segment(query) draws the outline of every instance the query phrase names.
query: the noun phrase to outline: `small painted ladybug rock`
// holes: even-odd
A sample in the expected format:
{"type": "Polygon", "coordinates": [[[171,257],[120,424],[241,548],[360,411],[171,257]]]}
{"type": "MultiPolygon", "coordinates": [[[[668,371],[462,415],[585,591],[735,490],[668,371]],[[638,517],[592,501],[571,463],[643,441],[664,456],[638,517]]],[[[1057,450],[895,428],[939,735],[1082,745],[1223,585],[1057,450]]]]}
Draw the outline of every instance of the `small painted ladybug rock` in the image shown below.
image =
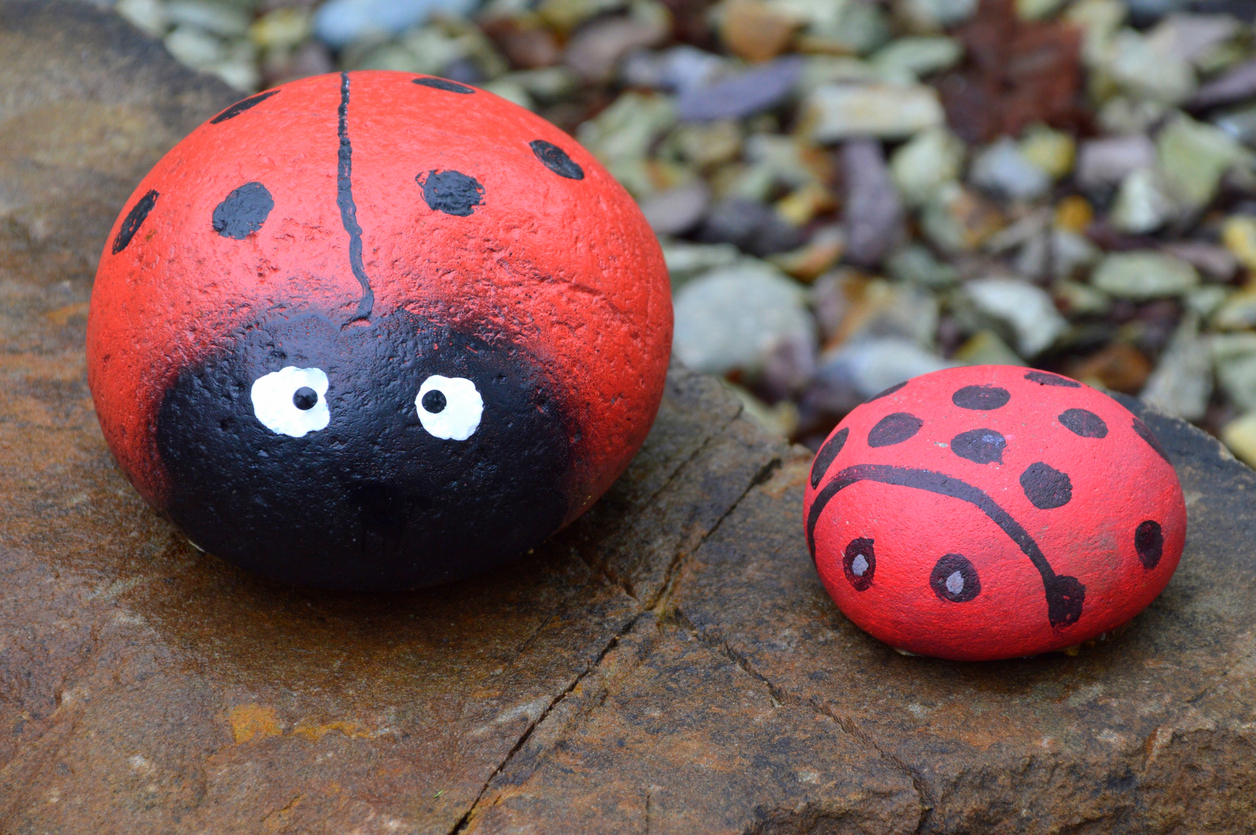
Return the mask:
{"type": "Polygon", "coordinates": [[[1107,395],[1063,376],[1017,367],[983,366],[940,370],[889,389],[852,411],[824,442],[813,463],[804,505],[805,534],[823,584],[843,612],[858,626],[897,649],[961,661],[1026,656],[1073,646],[1127,623],[1165,588],[1180,559],[1186,534],[1185,504],[1177,476],[1153,434],[1137,417],[1107,395]]]}
{"type": "Polygon", "coordinates": [[[247,98],[207,121],[167,154],[141,182],[111,231],[97,275],[88,326],[89,381],[103,432],[113,454],[143,496],[176,523],[198,547],[281,581],[345,589],[403,589],[456,579],[516,557],[582,513],[626,467],[650,428],[662,396],[672,329],[669,283],[657,241],[631,198],[585,150],[543,119],[486,92],[446,80],[391,72],[358,72],[306,78],[247,98]]]}

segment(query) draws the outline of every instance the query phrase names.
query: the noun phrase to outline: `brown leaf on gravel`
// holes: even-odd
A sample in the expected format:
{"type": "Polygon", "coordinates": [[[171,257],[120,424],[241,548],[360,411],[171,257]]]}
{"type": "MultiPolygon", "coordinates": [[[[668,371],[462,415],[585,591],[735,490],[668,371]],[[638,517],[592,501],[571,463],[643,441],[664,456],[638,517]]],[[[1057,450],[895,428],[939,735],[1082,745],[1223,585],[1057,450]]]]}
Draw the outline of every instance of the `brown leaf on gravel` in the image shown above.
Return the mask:
{"type": "Polygon", "coordinates": [[[967,142],[988,142],[1003,134],[1016,135],[1028,125],[1042,121],[1057,128],[1077,130],[1083,127],[1087,118],[1080,99],[1082,72],[1080,60],[1081,32],[1064,23],[1023,21],[1016,15],[1012,0],[983,0],[975,17],[955,32],[968,51],[963,66],[943,79],[939,87],[952,129],[967,142]]]}
{"type": "Polygon", "coordinates": [[[513,68],[526,70],[548,67],[558,63],[562,55],[562,49],[553,33],[536,22],[521,18],[514,18],[502,15],[485,19],[479,23],[483,31],[505,55],[513,68]]]}
{"type": "Polygon", "coordinates": [[[1125,342],[1116,342],[1102,349],[1086,359],[1070,363],[1064,372],[1069,376],[1090,384],[1096,383],[1113,390],[1133,395],[1141,390],[1152,370],[1151,362],[1135,347],[1125,342]]]}
{"type": "Polygon", "coordinates": [[[713,49],[716,43],[715,33],[708,20],[708,12],[714,0],[662,0],[662,4],[671,13],[673,22],[673,33],[677,40],[704,49],[713,49]]]}

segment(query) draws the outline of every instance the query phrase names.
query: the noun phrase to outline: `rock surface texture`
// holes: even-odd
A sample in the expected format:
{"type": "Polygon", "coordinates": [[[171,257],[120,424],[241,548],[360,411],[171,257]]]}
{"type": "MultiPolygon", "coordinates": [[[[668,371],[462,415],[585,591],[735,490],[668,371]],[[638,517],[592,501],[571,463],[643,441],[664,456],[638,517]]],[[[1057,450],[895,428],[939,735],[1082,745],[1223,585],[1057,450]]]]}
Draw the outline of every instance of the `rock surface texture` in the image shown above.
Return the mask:
{"type": "Polygon", "coordinates": [[[849,625],[827,598],[808,559],[799,511],[810,458],[757,429],[715,382],[674,370],[656,428],[630,470],[590,512],[526,560],[494,575],[394,598],[322,594],[269,585],[194,550],[144,505],[110,459],[90,407],[82,352],[91,274],[117,208],[147,168],[186,132],[233,98],[226,88],[177,68],[158,46],[83,4],[1,2],[0,15],[0,346],[0,583],[0,832],[412,833],[599,832],[767,833],[1247,831],[1256,815],[1256,518],[1256,476],[1187,424],[1143,412],[1181,473],[1191,525],[1181,567],[1163,595],[1119,636],[1079,653],[977,666],[902,657],[849,625]]]}

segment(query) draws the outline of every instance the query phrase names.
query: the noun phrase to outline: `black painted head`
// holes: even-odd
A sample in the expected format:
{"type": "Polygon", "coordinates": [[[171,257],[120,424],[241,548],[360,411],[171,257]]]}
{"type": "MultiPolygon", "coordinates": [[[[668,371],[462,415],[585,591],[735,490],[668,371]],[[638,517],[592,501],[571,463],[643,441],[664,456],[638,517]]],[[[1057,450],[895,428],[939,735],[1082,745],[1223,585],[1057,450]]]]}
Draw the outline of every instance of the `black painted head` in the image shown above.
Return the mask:
{"type": "Polygon", "coordinates": [[[157,426],[158,448],[172,487],[167,509],[197,546],[272,578],[305,585],[363,590],[399,590],[454,580],[508,561],[559,528],[567,512],[564,481],[570,459],[568,416],[531,355],[506,343],[489,344],[402,311],[344,329],[319,316],[272,317],[234,335],[233,349],[182,373],[163,399],[157,426]]]}

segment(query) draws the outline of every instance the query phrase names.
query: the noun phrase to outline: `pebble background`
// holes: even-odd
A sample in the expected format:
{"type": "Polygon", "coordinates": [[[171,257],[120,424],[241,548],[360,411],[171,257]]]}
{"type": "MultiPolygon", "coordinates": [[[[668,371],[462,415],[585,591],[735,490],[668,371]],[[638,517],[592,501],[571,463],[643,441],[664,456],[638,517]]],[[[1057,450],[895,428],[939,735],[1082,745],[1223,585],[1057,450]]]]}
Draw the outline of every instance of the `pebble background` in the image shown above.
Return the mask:
{"type": "Polygon", "coordinates": [[[1256,466],[1256,1],[1230,0],[350,0],[97,0],[156,37],[184,64],[219,76],[244,94],[308,74],[344,69],[382,68],[439,75],[482,87],[524,105],[577,136],[637,198],[663,244],[677,305],[675,352],[688,366],[726,378],[761,423],[814,448],[844,414],[870,395],[911,376],[959,364],[1027,364],[1135,395],[1217,434],[1240,458],[1256,466]]]}

